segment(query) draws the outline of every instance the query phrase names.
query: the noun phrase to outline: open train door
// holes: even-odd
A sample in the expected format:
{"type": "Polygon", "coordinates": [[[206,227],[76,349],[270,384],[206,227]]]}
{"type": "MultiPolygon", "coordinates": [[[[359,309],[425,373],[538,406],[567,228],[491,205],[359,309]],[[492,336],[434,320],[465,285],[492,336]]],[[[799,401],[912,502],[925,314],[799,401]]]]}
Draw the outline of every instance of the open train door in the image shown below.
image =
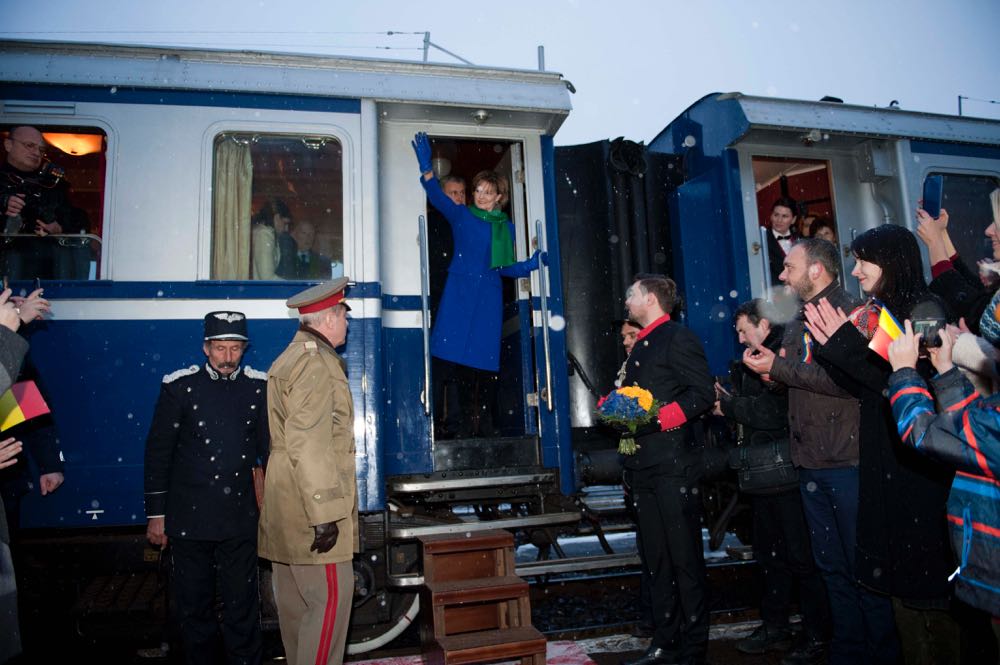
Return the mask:
{"type": "MultiPolygon", "coordinates": [[[[537,377],[546,375],[536,351],[533,306],[532,283],[538,288],[538,278],[502,278],[502,318],[499,371],[495,373],[455,367],[434,358],[431,363],[431,408],[428,415],[433,421],[433,467],[435,471],[490,469],[502,474],[509,470],[541,465],[537,404],[542,396],[537,377]]],[[[529,221],[525,181],[524,146],[520,141],[471,139],[431,136],[439,178],[457,176],[465,180],[467,204],[474,203],[473,182],[480,171],[495,171],[509,183],[508,202],[504,208],[513,223],[516,256],[520,260],[529,257],[538,246],[537,231],[529,221]]],[[[430,317],[426,334],[430,335],[438,318],[437,307],[448,280],[462,278],[461,274],[449,272],[454,250],[451,225],[428,202],[427,207],[426,259],[430,317]]]]}

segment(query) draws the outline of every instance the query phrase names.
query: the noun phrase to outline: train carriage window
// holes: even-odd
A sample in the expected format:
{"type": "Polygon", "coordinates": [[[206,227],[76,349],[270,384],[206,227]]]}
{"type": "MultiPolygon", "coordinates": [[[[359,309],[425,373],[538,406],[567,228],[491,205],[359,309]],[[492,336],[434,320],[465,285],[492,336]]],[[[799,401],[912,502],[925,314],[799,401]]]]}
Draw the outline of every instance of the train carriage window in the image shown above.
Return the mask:
{"type": "Polygon", "coordinates": [[[990,194],[1000,186],[1000,179],[992,176],[939,173],[943,176],[942,199],[941,207],[947,211],[949,218],[948,233],[959,255],[969,267],[974,268],[979,260],[992,257],[992,249],[990,241],[984,234],[985,228],[994,221],[994,212],[990,194]]]}
{"type": "Polygon", "coordinates": [[[230,280],[298,280],[317,281],[343,276],[343,164],[341,143],[333,137],[309,135],[273,135],[225,133],[216,137],[214,146],[211,279],[230,280]]]}
{"type": "Polygon", "coordinates": [[[0,240],[0,270],[3,276],[13,281],[38,279],[91,280],[100,278],[101,253],[106,174],[107,133],[96,127],[39,125],[8,125],[2,132],[2,164],[0,168],[0,203],[5,219],[0,240]]]}

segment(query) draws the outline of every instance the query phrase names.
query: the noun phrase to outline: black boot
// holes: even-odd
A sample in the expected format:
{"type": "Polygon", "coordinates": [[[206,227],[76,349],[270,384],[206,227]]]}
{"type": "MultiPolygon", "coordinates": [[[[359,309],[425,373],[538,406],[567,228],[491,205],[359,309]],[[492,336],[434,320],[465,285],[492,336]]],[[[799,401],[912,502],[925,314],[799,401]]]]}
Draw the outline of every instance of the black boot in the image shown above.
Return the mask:
{"type": "Polygon", "coordinates": [[[821,665],[826,662],[828,642],[820,638],[803,633],[800,639],[797,643],[781,662],[781,665],[821,665]]]}
{"type": "Polygon", "coordinates": [[[783,651],[791,648],[792,638],[792,632],[789,627],[773,626],[762,624],[746,638],[736,642],[735,648],[739,651],[746,654],[763,654],[769,651],[779,650],[783,651]]]}

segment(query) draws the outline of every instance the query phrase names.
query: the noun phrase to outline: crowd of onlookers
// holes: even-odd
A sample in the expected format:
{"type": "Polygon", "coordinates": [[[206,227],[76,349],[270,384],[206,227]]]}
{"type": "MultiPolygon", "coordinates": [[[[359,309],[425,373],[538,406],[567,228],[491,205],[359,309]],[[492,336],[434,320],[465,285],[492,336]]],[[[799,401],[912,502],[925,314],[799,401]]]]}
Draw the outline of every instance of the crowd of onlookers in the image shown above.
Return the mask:
{"type": "Polygon", "coordinates": [[[738,425],[739,445],[773,455],[766,469],[749,469],[745,452],[738,473],[767,479],[771,486],[748,485],[754,516],[754,549],[763,574],[762,625],[737,647],[748,654],[788,649],[784,663],[996,663],[1000,588],[1000,394],[995,394],[1000,356],[1000,295],[995,278],[1000,271],[1000,191],[991,194],[994,218],[984,231],[992,242],[993,257],[972,270],[957,253],[949,235],[947,211],[935,218],[918,208],[916,235],[900,225],[885,224],[861,233],[850,242],[854,276],[867,299],[860,301],[844,290],[838,248],[820,236],[823,220],[813,220],[810,238],[787,232],[794,226],[794,201],[778,200],[770,221],[780,270],[775,277],[785,288],[772,299],[747,302],[736,311],[733,323],[746,352],[735,364],[729,382],[718,385],[715,413],[738,425]],[[796,586],[802,625],[793,629],[788,620],[796,586]],[[779,475],[783,455],[790,457],[797,484],[779,475]],[[930,283],[925,278],[921,241],[930,259],[930,283]]]}

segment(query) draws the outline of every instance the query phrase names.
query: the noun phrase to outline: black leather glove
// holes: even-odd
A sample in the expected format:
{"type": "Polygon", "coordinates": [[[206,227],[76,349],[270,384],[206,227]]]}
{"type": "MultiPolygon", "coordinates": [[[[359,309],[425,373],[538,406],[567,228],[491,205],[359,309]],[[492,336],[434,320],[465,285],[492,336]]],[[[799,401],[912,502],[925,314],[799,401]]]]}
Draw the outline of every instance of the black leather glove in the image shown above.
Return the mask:
{"type": "Polygon", "coordinates": [[[330,551],[336,544],[339,534],[339,529],[334,521],[313,526],[315,534],[314,539],[309,551],[315,551],[321,554],[330,551]]]}

